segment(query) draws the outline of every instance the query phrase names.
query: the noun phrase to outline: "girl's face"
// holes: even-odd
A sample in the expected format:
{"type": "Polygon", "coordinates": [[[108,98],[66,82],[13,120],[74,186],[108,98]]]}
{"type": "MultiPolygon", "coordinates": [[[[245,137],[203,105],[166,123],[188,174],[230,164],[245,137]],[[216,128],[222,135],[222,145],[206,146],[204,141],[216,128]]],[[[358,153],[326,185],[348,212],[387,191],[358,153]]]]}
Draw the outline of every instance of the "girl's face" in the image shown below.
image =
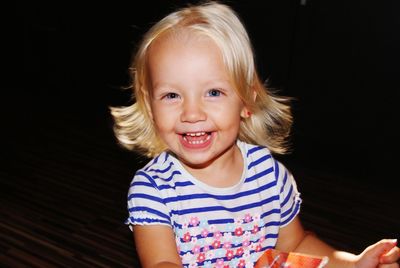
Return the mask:
{"type": "Polygon", "coordinates": [[[237,152],[236,141],[242,116],[246,117],[247,110],[229,80],[219,48],[210,38],[203,36],[193,36],[183,33],[178,36],[170,37],[165,37],[152,44],[149,53],[149,71],[151,84],[150,113],[154,121],[157,132],[169,148],[182,162],[186,166],[190,168],[200,168],[207,167],[216,161],[222,164],[237,152]]]}

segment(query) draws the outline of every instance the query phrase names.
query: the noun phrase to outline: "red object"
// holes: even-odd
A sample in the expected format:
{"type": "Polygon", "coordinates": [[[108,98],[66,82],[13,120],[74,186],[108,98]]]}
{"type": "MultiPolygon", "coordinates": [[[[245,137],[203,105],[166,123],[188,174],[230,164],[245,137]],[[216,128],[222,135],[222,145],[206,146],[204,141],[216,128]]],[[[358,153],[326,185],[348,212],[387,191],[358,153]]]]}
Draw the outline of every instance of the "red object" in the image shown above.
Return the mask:
{"type": "Polygon", "coordinates": [[[316,268],[321,268],[325,266],[328,262],[328,257],[324,256],[316,256],[305,254],[293,252],[283,252],[273,249],[267,249],[263,254],[258,260],[254,267],[255,268],[316,268]]]}

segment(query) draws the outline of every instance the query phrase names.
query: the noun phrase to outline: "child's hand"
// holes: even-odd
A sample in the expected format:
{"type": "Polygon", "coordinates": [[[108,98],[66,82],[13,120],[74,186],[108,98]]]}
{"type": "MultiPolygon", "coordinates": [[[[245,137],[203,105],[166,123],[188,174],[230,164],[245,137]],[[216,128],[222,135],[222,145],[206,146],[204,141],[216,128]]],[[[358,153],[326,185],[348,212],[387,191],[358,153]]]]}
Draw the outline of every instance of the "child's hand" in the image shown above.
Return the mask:
{"type": "Polygon", "coordinates": [[[398,244],[396,239],[392,240],[384,239],[368,247],[358,256],[358,260],[355,266],[357,268],[399,268],[400,249],[396,245],[398,244]]]}

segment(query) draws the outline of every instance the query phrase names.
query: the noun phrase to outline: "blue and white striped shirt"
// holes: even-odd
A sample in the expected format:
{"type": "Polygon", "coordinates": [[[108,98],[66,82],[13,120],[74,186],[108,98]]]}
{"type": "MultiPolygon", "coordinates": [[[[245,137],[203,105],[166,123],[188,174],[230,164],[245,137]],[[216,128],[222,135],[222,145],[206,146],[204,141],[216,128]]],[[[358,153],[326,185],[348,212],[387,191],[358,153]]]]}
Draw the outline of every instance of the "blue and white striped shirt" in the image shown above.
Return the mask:
{"type": "Polygon", "coordinates": [[[237,144],[241,151],[244,161],[244,170],[240,182],[231,187],[225,188],[212,187],[201,182],[188,173],[176,158],[167,152],[162,153],[151,161],[143,168],[137,171],[130,186],[128,196],[129,219],[125,222],[130,225],[167,225],[173,227],[176,237],[177,248],[180,253],[184,267],[203,267],[226,266],[235,267],[239,266],[252,267],[255,262],[266,249],[275,247],[280,227],[287,225],[299,212],[301,201],[294,179],[287,169],[279,162],[275,160],[267,148],[253,145],[238,141],[237,144]]]}

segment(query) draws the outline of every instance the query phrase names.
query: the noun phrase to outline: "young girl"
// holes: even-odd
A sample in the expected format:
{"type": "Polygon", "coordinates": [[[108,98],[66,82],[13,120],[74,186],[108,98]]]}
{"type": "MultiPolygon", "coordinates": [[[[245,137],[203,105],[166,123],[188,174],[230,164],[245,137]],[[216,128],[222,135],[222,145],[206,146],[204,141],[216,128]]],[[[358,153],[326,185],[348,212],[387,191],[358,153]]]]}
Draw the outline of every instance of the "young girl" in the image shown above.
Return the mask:
{"type": "Polygon", "coordinates": [[[399,250],[395,240],[383,240],[369,247],[359,255],[336,251],[303,229],[298,217],[301,201],[294,179],[287,169],[273,157],[271,153],[284,153],[286,140],[292,122],[288,99],[274,95],[265,88],[257,75],[251,46],[246,30],[233,10],[225,5],[214,2],[185,7],[169,15],[153,26],[144,37],[132,65],[133,88],[136,101],[132,106],[111,109],[115,122],[115,132],[121,144],[130,149],[137,150],[154,159],[137,172],[129,189],[128,201],[129,217],[127,222],[133,231],[137,250],[143,267],[252,267],[266,249],[273,248],[286,252],[294,251],[330,257],[328,267],[377,267],[383,264],[389,265],[381,267],[398,267],[399,250]]]}

